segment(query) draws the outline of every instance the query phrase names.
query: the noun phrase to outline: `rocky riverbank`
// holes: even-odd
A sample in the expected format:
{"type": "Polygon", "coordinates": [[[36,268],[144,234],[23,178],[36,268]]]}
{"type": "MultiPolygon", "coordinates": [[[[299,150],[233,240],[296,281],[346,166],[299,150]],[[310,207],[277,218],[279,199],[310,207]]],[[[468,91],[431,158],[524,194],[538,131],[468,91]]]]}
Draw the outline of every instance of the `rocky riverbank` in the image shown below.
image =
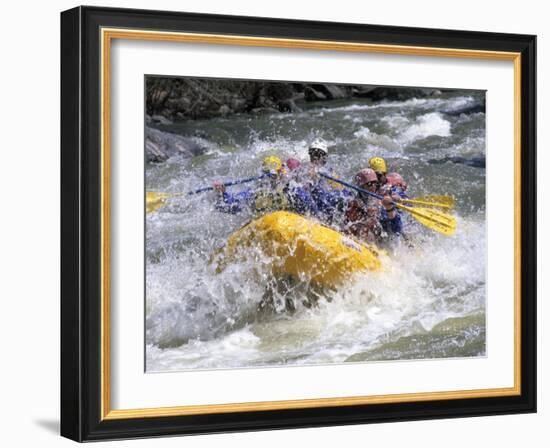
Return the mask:
{"type": "Polygon", "coordinates": [[[151,121],[165,124],[172,121],[221,117],[237,113],[262,113],[299,112],[307,103],[325,101],[359,98],[375,101],[403,100],[436,96],[441,95],[441,90],[424,88],[396,88],[375,86],[276,82],[183,78],[148,77],[146,81],[146,113],[151,121]]]}
{"type": "MultiPolygon", "coordinates": [[[[329,107],[332,101],[356,101],[362,104],[372,104],[400,102],[411,100],[434,100],[442,103],[441,114],[452,118],[486,111],[484,95],[476,95],[475,99],[462,104],[445,106],[445,97],[449,95],[445,89],[389,87],[376,86],[256,81],[204,79],[192,78],[171,78],[150,76],[146,78],[146,114],[145,147],[148,162],[161,162],[175,155],[186,157],[194,157],[207,151],[209,143],[196,136],[185,136],[175,133],[174,126],[192,120],[205,120],[228,117],[237,114],[266,115],[283,113],[288,114],[298,113],[316,106],[329,107]]],[[[471,91],[465,91],[463,95],[471,97],[471,91]]],[[[455,90],[454,95],[461,93],[455,90]]]]}

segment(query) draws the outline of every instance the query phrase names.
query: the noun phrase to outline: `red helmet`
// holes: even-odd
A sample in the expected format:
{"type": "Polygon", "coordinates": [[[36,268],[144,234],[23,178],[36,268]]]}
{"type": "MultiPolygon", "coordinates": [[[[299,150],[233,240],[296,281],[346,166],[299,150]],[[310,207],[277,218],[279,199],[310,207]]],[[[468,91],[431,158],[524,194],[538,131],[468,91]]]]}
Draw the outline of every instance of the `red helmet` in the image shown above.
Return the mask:
{"type": "Polygon", "coordinates": [[[386,177],[387,179],[387,183],[393,186],[399,187],[403,189],[404,191],[407,187],[407,183],[404,180],[400,174],[393,172],[392,173],[388,173],[386,177]]]}
{"type": "Polygon", "coordinates": [[[378,180],[377,176],[374,170],[369,168],[364,168],[355,175],[354,180],[355,183],[360,186],[363,186],[370,182],[377,182],[378,180]]]}
{"type": "Polygon", "coordinates": [[[300,161],[294,158],[290,158],[285,162],[287,169],[288,167],[289,171],[292,171],[300,167],[301,165],[300,161]]]}

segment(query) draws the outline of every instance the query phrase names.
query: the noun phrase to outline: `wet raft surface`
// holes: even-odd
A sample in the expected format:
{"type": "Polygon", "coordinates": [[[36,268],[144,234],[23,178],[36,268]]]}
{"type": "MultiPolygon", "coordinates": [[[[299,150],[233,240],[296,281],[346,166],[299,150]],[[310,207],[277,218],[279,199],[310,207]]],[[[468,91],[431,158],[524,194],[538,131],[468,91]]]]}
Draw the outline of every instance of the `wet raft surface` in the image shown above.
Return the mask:
{"type": "Polygon", "coordinates": [[[271,259],[269,275],[276,277],[290,277],[291,283],[310,282],[321,287],[336,289],[345,285],[353,275],[380,270],[382,264],[376,247],[364,245],[329,227],[322,225],[313,219],[309,219],[288,211],[276,211],[257,218],[232,234],[227,243],[214,257],[218,274],[229,265],[245,262],[252,256],[271,259]]]}
{"type": "Polygon", "coordinates": [[[388,256],[383,269],[354,276],[337,288],[318,288],[306,279],[283,285],[272,274],[273,259],[255,251],[217,273],[212,257],[233,233],[253,217],[249,212],[229,216],[215,210],[213,193],[173,199],[157,213],[146,216],[146,350],[148,371],[223,368],[476,356],[485,356],[485,169],[475,164],[459,163],[444,158],[485,158],[485,113],[474,110],[470,113],[459,113],[479,101],[480,93],[461,92],[437,97],[371,104],[367,101],[317,103],[304,112],[255,116],[243,115],[157,127],[199,141],[205,152],[198,155],[175,155],[163,163],[146,165],[146,190],[187,191],[210,183],[213,179],[228,180],[255,175],[263,157],[273,154],[307,160],[307,146],[315,130],[330,143],[330,167],[344,179],[350,179],[375,154],[386,158],[392,171],[400,172],[409,183],[411,195],[452,194],[457,201],[458,232],[452,237],[443,237],[406,220],[407,231],[415,243],[413,248],[399,243],[388,256]],[[266,289],[271,293],[271,306],[265,309],[266,289]]]}

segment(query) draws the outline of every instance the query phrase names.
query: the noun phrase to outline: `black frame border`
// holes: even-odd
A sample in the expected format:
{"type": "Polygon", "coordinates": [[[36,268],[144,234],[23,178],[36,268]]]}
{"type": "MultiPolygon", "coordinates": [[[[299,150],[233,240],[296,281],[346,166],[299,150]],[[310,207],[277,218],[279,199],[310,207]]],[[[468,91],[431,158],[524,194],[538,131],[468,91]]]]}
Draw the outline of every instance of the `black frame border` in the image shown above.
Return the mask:
{"type": "Polygon", "coordinates": [[[95,7],[78,7],[61,13],[61,435],[77,441],[82,441],[308,427],[536,412],[536,267],[536,36],[526,35],[293,20],[95,7]],[[313,40],[318,40],[511,52],[521,53],[521,367],[521,395],[497,397],[299,409],[111,420],[101,420],[101,239],[101,119],[101,54],[100,31],[101,27],[313,40]]]}

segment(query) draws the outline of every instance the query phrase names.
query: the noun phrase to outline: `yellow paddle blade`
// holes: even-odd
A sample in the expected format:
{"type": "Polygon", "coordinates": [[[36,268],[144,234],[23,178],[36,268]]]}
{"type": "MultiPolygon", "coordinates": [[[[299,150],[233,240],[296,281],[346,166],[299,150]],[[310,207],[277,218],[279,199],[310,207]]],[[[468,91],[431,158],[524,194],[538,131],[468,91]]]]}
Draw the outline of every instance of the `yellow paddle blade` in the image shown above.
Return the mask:
{"type": "Polygon", "coordinates": [[[413,204],[424,205],[424,206],[440,208],[447,209],[452,209],[454,204],[445,203],[441,203],[432,201],[426,201],[421,198],[419,199],[403,199],[399,200],[400,203],[413,204]]]}
{"type": "Polygon", "coordinates": [[[400,204],[396,204],[397,207],[408,212],[422,224],[431,229],[448,236],[453,235],[456,229],[456,219],[452,216],[440,211],[419,207],[410,207],[400,204]]]}
{"type": "Polygon", "coordinates": [[[153,212],[157,210],[163,206],[168,198],[173,195],[169,193],[159,192],[146,192],[146,212],[149,213],[153,212]]]}
{"type": "MultiPolygon", "coordinates": [[[[455,201],[453,197],[445,195],[426,195],[428,196],[417,197],[413,199],[428,203],[438,204],[438,206],[448,208],[453,208],[455,204],[455,201]]],[[[410,202],[405,200],[404,202],[410,202]]]]}

